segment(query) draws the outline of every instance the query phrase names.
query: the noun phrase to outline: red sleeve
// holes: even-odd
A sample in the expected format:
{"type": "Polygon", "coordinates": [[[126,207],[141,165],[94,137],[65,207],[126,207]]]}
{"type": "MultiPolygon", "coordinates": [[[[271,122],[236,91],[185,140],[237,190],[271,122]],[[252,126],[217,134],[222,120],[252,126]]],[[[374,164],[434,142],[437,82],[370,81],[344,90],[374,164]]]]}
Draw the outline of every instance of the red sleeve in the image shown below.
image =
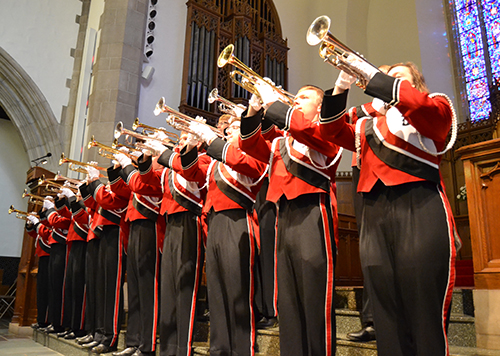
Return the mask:
{"type": "Polygon", "coordinates": [[[48,222],[52,227],[62,229],[69,229],[69,227],[71,223],[71,219],[60,215],[54,210],[52,211],[51,211],[47,214],[47,218],[48,222]]]}
{"type": "Polygon", "coordinates": [[[401,82],[399,96],[400,94],[400,101],[396,106],[401,113],[408,121],[412,125],[424,136],[439,142],[445,142],[452,122],[452,112],[449,104],[447,100],[441,96],[430,97],[427,93],[422,93],[411,86],[410,82],[405,80],[401,82]]]}
{"type": "Polygon", "coordinates": [[[128,206],[128,197],[126,200],[124,197],[118,196],[115,192],[106,190],[104,185],[100,184],[94,191],[93,197],[96,201],[103,209],[108,210],[122,209],[128,206]]]}

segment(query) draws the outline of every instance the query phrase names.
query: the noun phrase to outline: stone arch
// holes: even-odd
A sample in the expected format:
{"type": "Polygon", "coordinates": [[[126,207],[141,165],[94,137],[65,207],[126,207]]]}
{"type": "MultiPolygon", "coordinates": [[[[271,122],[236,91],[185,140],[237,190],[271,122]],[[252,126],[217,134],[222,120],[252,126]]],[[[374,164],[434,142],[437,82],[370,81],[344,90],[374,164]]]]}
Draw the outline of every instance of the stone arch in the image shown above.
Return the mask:
{"type": "MultiPolygon", "coordinates": [[[[18,131],[30,161],[51,152],[53,156],[57,157],[62,152],[62,143],[60,139],[60,125],[57,121],[55,116],[46,99],[36,84],[21,66],[0,46],[0,103],[18,131]]],[[[58,160],[54,158],[50,160],[45,168],[53,171],[57,170],[57,164],[58,160]]]]}

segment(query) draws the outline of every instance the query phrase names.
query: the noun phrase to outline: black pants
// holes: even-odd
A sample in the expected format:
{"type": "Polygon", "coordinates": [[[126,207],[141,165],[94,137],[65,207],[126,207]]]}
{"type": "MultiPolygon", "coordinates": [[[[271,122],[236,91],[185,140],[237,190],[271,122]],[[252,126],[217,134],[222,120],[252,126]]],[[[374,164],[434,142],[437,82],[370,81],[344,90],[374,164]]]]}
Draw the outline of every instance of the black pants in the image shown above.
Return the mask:
{"type": "Polygon", "coordinates": [[[98,310],[103,311],[103,300],[97,296],[104,296],[103,289],[105,285],[97,283],[100,279],[99,276],[103,273],[99,268],[99,254],[100,238],[95,238],[87,242],[85,272],[86,294],[85,323],[85,328],[87,332],[94,335],[98,326],[98,310]],[[98,288],[102,289],[98,293],[98,288]]]}
{"type": "Polygon", "coordinates": [[[192,354],[191,347],[194,333],[197,298],[204,258],[204,250],[202,236],[201,218],[188,211],[168,215],[161,267],[161,290],[162,302],[161,311],[160,344],[162,356],[186,356],[192,354]]]}
{"type": "MultiPolygon", "coordinates": [[[[363,199],[361,193],[357,193],[357,187],[359,180],[360,171],[358,167],[354,166],[352,168],[352,190],[354,206],[356,221],[358,232],[360,236],[360,240],[362,239],[361,234],[362,219],[363,199]]],[[[366,284],[366,278],[368,277],[364,276],[363,283],[364,284],[362,298],[362,304],[361,318],[362,326],[364,327],[369,325],[373,325],[373,314],[371,302],[366,284]]]]}
{"type": "Polygon", "coordinates": [[[217,212],[211,211],[208,217],[208,229],[206,259],[206,272],[208,295],[210,303],[210,355],[214,356],[237,355],[241,356],[254,355],[255,339],[255,319],[253,307],[254,281],[253,270],[255,250],[254,232],[251,225],[250,216],[246,210],[234,209],[217,212]]]}
{"type": "Polygon", "coordinates": [[[363,195],[363,221],[360,246],[361,262],[370,297],[373,301],[374,322],[377,334],[378,355],[384,356],[447,355],[448,349],[446,334],[446,327],[454,282],[456,253],[452,233],[452,213],[446,210],[446,197],[436,184],[428,182],[409,183],[388,188],[379,181],[369,193],[363,195]]]}
{"type": "Polygon", "coordinates": [[[56,243],[51,245],[49,264],[49,277],[50,281],[49,304],[49,321],[56,329],[61,327],[63,322],[64,298],[64,288],[66,264],[67,260],[67,245],[65,244],[56,243]]]}
{"type": "Polygon", "coordinates": [[[37,323],[42,326],[48,324],[48,317],[49,295],[50,290],[49,287],[49,264],[50,256],[40,256],[38,262],[37,287],[37,323]]]}
{"type": "Polygon", "coordinates": [[[137,347],[143,352],[152,352],[156,350],[156,339],[159,308],[160,257],[159,247],[157,243],[156,224],[154,221],[144,219],[131,222],[127,254],[127,279],[128,301],[128,316],[126,342],[127,347],[137,347]]]}
{"type": "Polygon", "coordinates": [[[331,206],[330,197],[326,194],[315,193],[300,196],[292,200],[287,200],[284,195],[280,199],[278,213],[277,257],[278,263],[278,303],[280,322],[280,351],[282,355],[302,355],[306,356],[325,355],[334,355],[336,347],[336,333],[334,299],[334,275],[336,256],[336,249],[334,233],[334,221],[336,215],[331,206]]]}
{"type": "Polygon", "coordinates": [[[105,225],[102,230],[99,251],[99,268],[100,272],[98,276],[97,298],[104,302],[98,305],[98,327],[96,333],[96,340],[101,343],[112,348],[116,348],[123,317],[123,287],[125,271],[126,259],[123,242],[120,236],[120,227],[116,225],[105,225]]]}
{"type": "Polygon", "coordinates": [[[259,253],[256,257],[256,291],[255,295],[256,305],[261,315],[269,318],[278,316],[277,303],[278,296],[275,252],[276,240],[276,204],[265,200],[269,180],[265,179],[262,187],[257,196],[257,200],[255,206],[258,216],[260,236],[260,249],[259,253]]]}

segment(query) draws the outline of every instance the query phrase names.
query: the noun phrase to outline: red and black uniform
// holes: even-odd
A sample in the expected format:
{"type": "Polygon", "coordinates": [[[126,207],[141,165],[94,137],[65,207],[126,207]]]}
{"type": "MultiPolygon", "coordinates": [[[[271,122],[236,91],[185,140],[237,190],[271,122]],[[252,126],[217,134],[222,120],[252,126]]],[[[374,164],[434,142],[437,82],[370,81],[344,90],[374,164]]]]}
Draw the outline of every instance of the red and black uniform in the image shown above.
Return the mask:
{"type": "Polygon", "coordinates": [[[87,189],[99,206],[97,213],[94,217],[95,224],[102,227],[99,246],[99,266],[97,298],[103,300],[102,309],[97,311],[98,317],[98,329],[94,340],[106,346],[111,350],[116,349],[123,316],[123,288],[126,259],[126,249],[128,237],[128,223],[124,221],[130,195],[123,194],[123,187],[127,185],[121,178],[119,174],[120,169],[108,168],[108,177],[110,184],[110,190],[106,189],[105,185],[98,180],[89,183],[87,189]]]}
{"type": "Polygon", "coordinates": [[[100,278],[98,276],[103,273],[99,268],[99,258],[100,235],[102,231],[102,225],[97,225],[98,219],[96,215],[99,208],[97,203],[89,192],[87,184],[84,184],[79,187],[83,202],[89,215],[89,228],[87,236],[86,258],[85,271],[86,296],[85,301],[85,330],[90,334],[94,336],[98,327],[98,310],[103,311],[102,307],[98,307],[105,302],[97,296],[103,296],[103,291],[98,291],[99,288],[103,289],[105,285],[99,285],[100,278]]]}
{"type": "Polygon", "coordinates": [[[72,218],[67,237],[67,243],[69,247],[68,263],[66,273],[65,296],[65,318],[64,325],[69,327],[77,337],[85,336],[85,288],[85,264],[87,244],[87,236],[90,222],[88,214],[82,201],[77,202],[76,197],[67,198],[67,204],[70,208],[72,218]]]}
{"type": "Polygon", "coordinates": [[[347,123],[344,117],[347,93],[324,98],[322,110],[321,129],[326,138],[358,153],[360,160],[360,175],[357,190],[363,197],[360,251],[363,273],[367,280],[368,291],[372,300],[379,355],[449,355],[447,336],[447,322],[455,276],[455,264],[456,248],[460,243],[455,231],[453,216],[446,197],[439,170],[441,156],[436,153],[443,149],[452,120],[452,109],[448,100],[442,95],[431,95],[419,92],[408,82],[378,72],[369,83],[365,92],[382,100],[392,106],[384,116],[361,119],[355,125],[347,123]]]}
{"type": "Polygon", "coordinates": [[[31,224],[26,224],[26,230],[29,236],[35,238],[35,243],[36,247],[35,254],[38,258],[37,289],[37,323],[39,327],[44,327],[48,326],[48,317],[49,295],[50,291],[49,286],[50,281],[49,276],[50,244],[49,246],[48,240],[51,232],[49,228],[39,223],[35,225],[31,224]]]}
{"type": "Polygon", "coordinates": [[[203,181],[203,177],[207,177],[208,183],[207,197],[203,209],[207,213],[208,227],[206,254],[206,272],[208,295],[210,303],[210,355],[255,355],[255,319],[253,306],[254,298],[254,264],[256,240],[259,234],[256,216],[253,206],[268,164],[254,159],[236,147],[216,137],[207,150],[207,155],[214,159],[210,162],[201,162],[196,151],[192,150],[181,157],[186,178],[195,181],[203,181]]]}
{"type": "Polygon", "coordinates": [[[159,308],[160,256],[161,246],[165,232],[165,220],[159,216],[162,193],[160,186],[153,186],[145,184],[141,181],[139,171],[131,164],[122,168],[121,174],[131,192],[127,212],[126,219],[130,224],[130,230],[127,254],[128,319],[127,326],[126,346],[138,348],[143,355],[154,354],[156,347],[156,339],[159,308]]]}
{"type": "MultiPolygon", "coordinates": [[[[71,221],[69,217],[60,215],[54,207],[40,213],[41,223],[53,229],[48,241],[51,247],[50,251],[49,270],[50,287],[49,306],[49,321],[52,325],[55,332],[60,332],[64,331],[63,325],[64,315],[64,289],[67,262],[67,258],[69,253],[69,247],[66,242],[68,231],[71,221]]],[[[65,204],[60,199],[55,207],[60,209],[65,204]]]]}
{"type": "Polygon", "coordinates": [[[261,113],[241,120],[241,145],[243,150],[263,162],[270,162],[269,186],[266,199],[277,204],[277,231],[276,242],[278,293],[278,305],[280,320],[280,350],[284,355],[335,355],[335,313],[333,300],[334,292],[334,270],[336,257],[337,215],[335,192],[335,176],[339,155],[339,147],[330,143],[319,142],[318,123],[306,120],[301,112],[295,110],[280,102],[276,102],[267,110],[266,119],[270,119],[278,128],[288,131],[290,135],[275,138],[272,143],[265,140],[261,133],[261,113]]]}
{"type": "Polygon", "coordinates": [[[158,186],[163,194],[161,204],[160,213],[167,223],[164,239],[161,266],[161,292],[162,300],[160,320],[160,354],[164,356],[177,355],[191,355],[194,332],[197,298],[204,258],[203,232],[201,215],[206,189],[200,189],[206,182],[189,182],[182,175],[182,167],[179,153],[167,149],[158,159],[158,163],[168,168],[161,170],[153,170],[150,158],[139,164],[141,180],[145,183],[158,186]]]}

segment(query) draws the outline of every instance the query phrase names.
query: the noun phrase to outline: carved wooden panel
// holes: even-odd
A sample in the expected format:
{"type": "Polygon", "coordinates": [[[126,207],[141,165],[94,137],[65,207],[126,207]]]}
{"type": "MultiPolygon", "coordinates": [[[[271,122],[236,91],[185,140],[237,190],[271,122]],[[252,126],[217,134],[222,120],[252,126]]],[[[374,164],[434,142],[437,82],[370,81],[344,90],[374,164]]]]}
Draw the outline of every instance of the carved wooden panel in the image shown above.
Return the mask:
{"type": "Polygon", "coordinates": [[[500,139],[496,139],[463,147],[455,152],[462,157],[464,167],[469,215],[475,279],[475,288],[486,289],[500,289],[500,220],[497,215],[500,210],[500,139]]]}

